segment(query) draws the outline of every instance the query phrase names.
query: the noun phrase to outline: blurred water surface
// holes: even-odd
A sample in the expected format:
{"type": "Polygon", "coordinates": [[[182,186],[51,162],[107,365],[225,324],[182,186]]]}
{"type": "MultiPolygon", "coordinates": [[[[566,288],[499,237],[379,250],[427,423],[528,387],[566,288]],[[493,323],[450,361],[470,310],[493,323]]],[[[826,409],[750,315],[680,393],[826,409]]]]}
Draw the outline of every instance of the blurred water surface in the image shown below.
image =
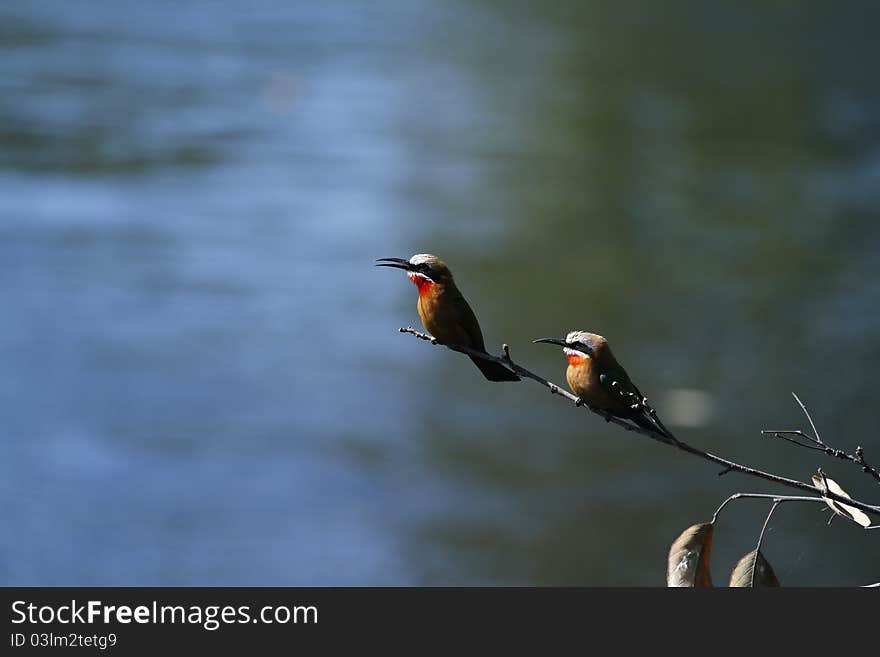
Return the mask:
{"type": "MultiPolygon", "coordinates": [[[[0,583],[10,585],[663,584],[667,545],[686,525],[707,519],[726,494],[765,487],[608,426],[528,384],[487,385],[467,360],[397,334],[396,327],[416,322],[415,292],[399,272],[372,269],[373,258],[431,251],[446,259],[479,315],[490,346],[505,340],[524,363],[561,382],[564,362],[557,351],[528,341],[582,327],[602,333],[662,414],[679,418],[681,437],[712,451],[804,479],[819,462],[814,454],[760,439],[760,427],[805,425],[788,391],[806,399],[827,441],[878,456],[875,373],[880,365],[880,108],[876,3],[645,3],[407,2],[30,2],[0,6],[0,331],[2,441],[0,445],[0,583]]],[[[783,584],[866,584],[880,575],[877,540],[813,507],[779,510],[763,546],[783,584]]],[[[725,511],[713,552],[717,583],[755,542],[765,510],[755,501],[725,511]]],[[[877,499],[876,486],[855,468],[827,461],[824,468],[854,494],[877,499]]]]}

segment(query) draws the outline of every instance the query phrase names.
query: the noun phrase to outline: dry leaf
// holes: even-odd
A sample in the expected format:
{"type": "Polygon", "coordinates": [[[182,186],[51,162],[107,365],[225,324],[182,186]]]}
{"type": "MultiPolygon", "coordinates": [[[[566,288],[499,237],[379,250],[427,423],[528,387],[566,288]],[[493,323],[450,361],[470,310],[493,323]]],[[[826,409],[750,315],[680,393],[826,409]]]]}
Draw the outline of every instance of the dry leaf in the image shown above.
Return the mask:
{"type": "Polygon", "coordinates": [[[732,571],[729,586],[734,587],[779,587],[780,583],[769,563],[759,551],[753,550],[740,559],[732,571]],[[754,569],[754,581],[752,574],[754,569]]]}
{"type": "Polygon", "coordinates": [[[712,587],[709,565],[712,538],[714,529],[712,523],[694,524],[685,530],[673,543],[669,551],[667,574],[667,587],[712,587]]]}
{"type": "MultiPolygon", "coordinates": [[[[868,527],[871,523],[870,518],[860,510],[854,507],[823,497],[828,505],[834,512],[855,522],[863,527],[868,527]]],[[[827,477],[823,477],[818,475],[812,475],[812,481],[814,485],[824,491],[828,491],[849,499],[851,498],[835,481],[827,477]]]]}

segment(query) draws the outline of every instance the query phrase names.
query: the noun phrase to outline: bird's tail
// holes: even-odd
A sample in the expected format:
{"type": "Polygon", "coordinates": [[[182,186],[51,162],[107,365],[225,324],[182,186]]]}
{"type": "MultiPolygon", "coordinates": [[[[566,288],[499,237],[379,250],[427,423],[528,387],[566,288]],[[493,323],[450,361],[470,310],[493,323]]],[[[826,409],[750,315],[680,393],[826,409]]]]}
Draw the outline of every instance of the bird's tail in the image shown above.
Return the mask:
{"type": "Polygon", "coordinates": [[[643,408],[633,414],[631,418],[637,425],[654,433],[659,435],[664,441],[670,444],[678,444],[679,441],[674,436],[663,424],[656,415],[656,413],[652,413],[649,409],[643,408]]]}
{"type": "Polygon", "coordinates": [[[482,359],[474,356],[470,356],[471,359],[489,381],[497,382],[512,381],[521,381],[520,377],[509,369],[497,362],[482,359]]]}

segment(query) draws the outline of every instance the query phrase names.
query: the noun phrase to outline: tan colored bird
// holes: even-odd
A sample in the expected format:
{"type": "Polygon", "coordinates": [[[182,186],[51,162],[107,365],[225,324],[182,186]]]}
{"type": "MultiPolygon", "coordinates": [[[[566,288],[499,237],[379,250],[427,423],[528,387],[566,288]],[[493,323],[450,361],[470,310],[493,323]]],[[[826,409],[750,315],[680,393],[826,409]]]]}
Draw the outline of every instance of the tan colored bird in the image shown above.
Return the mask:
{"type": "MultiPolygon", "coordinates": [[[[408,260],[397,258],[382,258],[377,260],[377,266],[393,267],[405,270],[409,278],[418,288],[418,311],[424,328],[441,343],[467,347],[485,352],[485,345],[479,324],[469,305],[457,287],[450,271],[445,263],[436,256],[429,254],[415,254],[408,260]]],[[[474,363],[488,380],[497,382],[506,381],[519,381],[521,377],[499,363],[469,356],[474,363]]]]}
{"type": "Polygon", "coordinates": [[[653,409],[647,404],[644,396],[631,380],[626,371],[616,360],[606,339],[602,335],[581,331],[571,331],[565,339],[549,338],[536,339],[534,343],[550,343],[562,346],[569,363],[566,373],[567,382],[574,394],[590,407],[630,421],[661,436],[666,442],[677,443],[677,439],[664,426],[653,409]]]}

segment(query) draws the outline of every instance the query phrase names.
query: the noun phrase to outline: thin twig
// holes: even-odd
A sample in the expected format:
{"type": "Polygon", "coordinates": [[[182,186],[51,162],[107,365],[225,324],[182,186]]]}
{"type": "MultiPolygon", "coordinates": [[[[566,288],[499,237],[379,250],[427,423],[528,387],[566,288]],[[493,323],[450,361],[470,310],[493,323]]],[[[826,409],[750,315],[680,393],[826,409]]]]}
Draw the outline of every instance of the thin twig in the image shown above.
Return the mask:
{"type": "MultiPolygon", "coordinates": [[[[714,513],[710,524],[714,525],[717,521],[720,514],[727,504],[735,500],[742,499],[751,499],[772,500],[773,504],[766,518],[759,537],[756,548],[753,563],[753,568],[751,585],[754,587],[754,571],[758,564],[757,559],[770,518],[780,504],[787,502],[817,502],[827,506],[826,499],[819,497],[797,496],[787,496],[757,493],[736,493],[724,500],[714,513]]],[[[864,528],[869,529],[880,528],[880,524],[864,528]]],[[[832,518],[836,515],[832,512],[832,518]]]]}
{"type": "Polygon", "coordinates": [[[821,446],[826,446],[824,442],[822,441],[819,433],[814,423],[812,418],[805,405],[800,399],[795,392],[792,391],[792,395],[806,416],[811,426],[816,443],[821,446]]]}
{"type": "Polygon", "coordinates": [[[823,452],[831,457],[850,461],[861,467],[862,471],[870,476],[880,483],[880,472],[865,461],[862,447],[858,446],[854,454],[848,454],[843,450],[827,445],[822,439],[806,406],[795,392],[791,393],[805,415],[813,431],[813,435],[808,434],[801,430],[762,430],[762,434],[778,438],[804,448],[823,452]],[[804,439],[804,441],[795,439],[795,437],[804,439]]]}
{"type": "Polygon", "coordinates": [[[787,500],[777,499],[773,503],[764,523],[760,533],[758,539],[752,566],[752,575],[750,585],[753,589],[754,587],[755,574],[758,564],[758,558],[763,539],[765,533],[771,517],[780,504],[787,500]]]}
{"type": "MultiPolygon", "coordinates": [[[[721,512],[728,503],[738,499],[761,499],[777,501],[781,503],[793,501],[796,502],[818,502],[827,506],[832,512],[829,521],[840,514],[827,504],[827,500],[820,497],[798,496],[788,496],[758,493],[736,493],[724,500],[714,513],[710,524],[715,524],[721,512]]],[[[880,524],[864,527],[865,530],[880,529],[880,524]]]]}
{"type": "Polygon", "coordinates": [[[770,494],[754,493],[736,493],[727,498],[718,508],[715,512],[712,519],[711,524],[715,524],[721,511],[728,503],[738,499],[768,499],[779,503],[792,501],[805,502],[818,502],[826,505],[826,501],[820,497],[798,496],[783,496],[770,494]]]}
{"type": "Polygon", "coordinates": [[[586,404],[578,397],[564,390],[557,385],[517,364],[510,358],[509,347],[505,344],[503,348],[504,356],[500,357],[467,347],[442,343],[432,336],[417,331],[412,326],[398,329],[402,333],[411,334],[418,338],[460,353],[505,365],[522,377],[531,379],[548,388],[552,394],[557,394],[564,397],[578,406],[584,406],[602,417],[608,422],[612,422],[625,429],[648,437],[724,467],[728,471],[734,471],[763,479],[784,486],[820,495],[876,515],[880,515],[880,506],[874,506],[854,499],[846,498],[830,491],[823,491],[816,487],[802,482],[758,470],[720,457],[677,440],[673,443],[657,432],[631,424],[621,419],[586,404]]]}
{"type": "Polygon", "coordinates": [[[880,483],[880,472],[875,468],[869,465],[864,458],[862,446],[857,446],[855,453],[855,458],[854,462],[858,465],[862,466],[863,471],[871,476],[880,483]]]}
{"type": "Polygon", "coordinates": [[[816,444],[811,444],[802,442],[791,437],[792,436],[804,437],[814,443],[811,438],[805,434],[800,430],[761,430],[762,435],[772,435],[772,436],[792,443],[798,446],[823,452],[826,452],[826,448],[816,444]]]}

